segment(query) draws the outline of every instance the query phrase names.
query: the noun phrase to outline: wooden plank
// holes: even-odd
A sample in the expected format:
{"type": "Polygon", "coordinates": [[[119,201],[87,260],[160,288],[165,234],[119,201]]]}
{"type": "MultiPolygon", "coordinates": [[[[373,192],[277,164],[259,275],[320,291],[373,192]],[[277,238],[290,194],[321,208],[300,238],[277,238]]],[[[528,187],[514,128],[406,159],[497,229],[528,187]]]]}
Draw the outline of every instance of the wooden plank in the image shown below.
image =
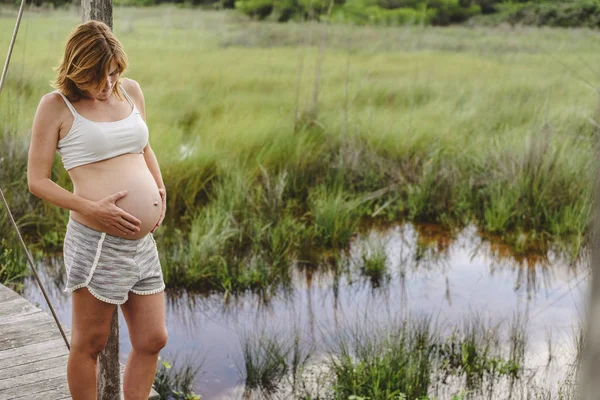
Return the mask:
{"type": "MultiPolygon", "coordinates": [[[[61,377],[66,381],[66,369],[64,365],[60,365],[53,368],[17,376],[12,378],[5,379],[0,381],[0,394],[4,393],[12,388],[22,388],[24,385],[38,383],[41,387],[44,382],[61,377]]],[[[40,390],[36,390],[35,393],[42,391],[40,387],[40,390]]],[[[45,390],[53,389],[50,387],[45,390]]]]}
{"type": "Polygon", "coordinates": [[[20,399],[18,400],[61,400],[72,399],[69,390],[67,386],[63,387],[57,388],[46,391],[33,394],[29,394],[24,396],[14,397],[14,400],[20,399]]]}
{"type": "MultiPolygon", "coordinates": [[[[66,367],[63,367],[65,374],[61,376],[62,367],[54,369],[52,373],[45,376],[40,380],[35,374],[31,374],[34,378],[27,376],[21,376],[22,380],[12,387],[0,390],[0,400],[27,399],[62,400],[67,399],[71,399],[66,378],[66,367]],[[61,388],[61,383],[64,385],[61,388]]],[[[159,400],[158,394],[152,387],[149,400],[159,400]]],[[[121,374],[121,392],[122,388],[123,377],[121,374]]],[[[120,397],[123,399],[122,392],[120,397]]]]}
{"type": "Polygon", "coordinates": [[[15,292],[14,291],[3,286],[3,288],[0,292],[0,302],[3,302],[11,300],[15,298],[21,297],[15,292]]]}
{"type": "Polygon", "coordinates": [[[59,330],[54,320],[42,314],[36,314],[36,317],[28,320],[25,322],[15,322],[3,325],[0,326],[0,340],[2,340],[10,338],[20,334],[24,330],[29,331],[27,332],[37,331],[40,329],[44,329],[44,325],[48,327],[54,326],[56,330],[59,330]]]}
{"type": "Polygon", "coordinates": [[[4,380],[17,377],[19,376],[46,370],[54,368],[58,366],[62,366],[66,369],[67,362],[70,354],[64,354],[64,351],[63,354],[57,355],[43,359],[35,359],[37,360],[6,368],[0,369],[0,388],[2,385],[4,380]]]}
{"type": "Polygon", "coordinates": [[[32,314],[21,314],[13,316],[16,320],[2,324],[0,326],[0,334],[8,333],[19,327],[29,327],[46,323],[53,323],[56,327],[56,322],[46,314],[42,312],[42,313],[37,312],[32,314]],[[15,318],[20,317],[22,318],[15,318]]]}
{"type": "MultiPolygon", "coordinates": [[[[13,358],[17,358],[22,355],[34,354],[56,348],[64,348],[67,352],[66,346],[62,337],[61,337],[50,340],[33,343],[15,348],[9,349],[4,349],[0,350],[0,360],[9,360],[13,358]]],[[[70,333],[66,332],[68,340],[70,340],[70,333]]]]}
{"type": "MultiPolygon", "coordinates": [[[[12,296],[12,297],[1,302],[0,305],[1,306],[3,311],[9,309],[16,304],[21,304],[19,303],[32,305],[32,303],[31,303],[24,298],[20,296],[12,296]]],[[[0,315],[4,315],[4,312],[1,314],[0,315]]]]}
{"type": "Polygon", "coordinates": [[[68,387],[68,384],[66,374],[64,374],[48,378],[43,381],[30,382],[26,383],[22,382],[20,385],[3,390],[0,390],[0,400],[12,400],[16,398],[30,398],[32,395],[46,391],[57,390],[61,390],[61,388],[68,387]]]}
{"type": "Polygon", "coordinates": [[[32,318],[36,318],[36,315],[39,314],[51,319],[43,310],[30,310],[30,311],[15,315],[11,316],[0,316],[0,326],[11,323],[16,322],[24,322],[32,318]]]}
{"type": "MultiPolygon", "coordinates": [[[[33,352],[27,352],[19,353],[14,357],[10,357],[0,360],[0,380],[4,373],[3,370],[25,364],[57,357],[63,355],[68,355],[69,352],[64,343],[62,340],[51,348],[33,352]]],[[[26,347],[22,347],[18,349],[23,349],[26,347]]]]}
{"type": "Polygon", "coordinates": [[[15,299],[0,303],[0,315],[4,317],[9,316],[25,313],[34,310],[42,310],[34,306],[26,300],[22,298],[15,299]]]}
{"type": "Polygon", "coordinates": [[[19,337],[6,339],[7,340],[0,340],[0,348],[16,348],[57,338],[63,338],[58,330],[44,330],[46,331],[33,332],[26,334],[24,334],[19,337]]]}
{"type": "Polygon", "coordinates": [[[10,288],[4,285],[2,285],[1,289],[0,287],[0,292],[11,292],[15,293],[13,292],[15,291],[10,288]]]}
{"type": "Polygon", "coordinates": [[[12,339],[13,340],[17,340],[31,335],[40,334],[51,332],[60,335],[58,328],[53,320],[39,320],[30,325],[26,324],[24,325],[18,324],[8,325],[0,328],[0,348],[4,347],[2,343],[12,339]]]}

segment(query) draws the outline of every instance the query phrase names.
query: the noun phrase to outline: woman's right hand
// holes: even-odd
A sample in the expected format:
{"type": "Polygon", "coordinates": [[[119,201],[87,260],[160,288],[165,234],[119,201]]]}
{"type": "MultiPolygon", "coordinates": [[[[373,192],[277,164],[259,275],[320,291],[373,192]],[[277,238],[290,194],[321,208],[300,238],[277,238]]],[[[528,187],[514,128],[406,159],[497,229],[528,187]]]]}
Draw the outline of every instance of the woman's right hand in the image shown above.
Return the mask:
{"type": "Polygon", "coordinates": [[[104,225],[108,227],[112,227],[117,229],[124,234],[133,234],[139,232],[141,223],[139,219],[128,213],[116,205],[116,201],[127,195],[127,190],[123,190],[106,197],[93,203],[94,205],[90,211],[90,215],[104,225]]]}

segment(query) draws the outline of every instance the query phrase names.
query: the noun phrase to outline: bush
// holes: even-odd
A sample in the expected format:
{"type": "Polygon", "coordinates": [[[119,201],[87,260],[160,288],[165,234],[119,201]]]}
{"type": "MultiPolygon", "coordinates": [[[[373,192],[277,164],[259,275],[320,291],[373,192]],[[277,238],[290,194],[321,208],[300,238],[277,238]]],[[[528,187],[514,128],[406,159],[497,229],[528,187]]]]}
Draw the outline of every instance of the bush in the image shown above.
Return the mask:
{"type": "Polygon", "coordinates": [[[573,2],[548,2],[533,4],[523,7],[512,13],[508,17],[508,21],[513,24],[518,24],[538,26],[571,27],[588,27],[593,28],[600,27],[600,2],[593,0],[584,0],[573,2]]]}
{"type": "Polygon", "coordinates": [[[298,0],[299,4],[307,15],[315,15],[318,19],[318,16],[322,14],[326,14],[329,8],[330,0],[298,0]]]}
{"type": "MultiPolygon", "coordinates": [[[[200,396],[193,392],[192,384],[204,361],[202,358],[198,366],[192,367],[192,360],[188,360],[185,364],[177,369],[173,368],[171,364],[165,360],[161,361],[160,355],[153,384],[154,388],[160,394],[160,399],[177,400],[200,400],[200,396]]],[[[195,364],[198,362],[193,362],[195,364]]]]}
{"type": "MultiPolygon", "coordinates": [[[[59,7],[64,6],[71,3],[73,1],[69,0],[31,0],[31,4],[38,7],[43,6],[48,7],[59,7]]],[[[18,5],[20,4],[20,0],[14,0],[10,1],[0,1],[0,3],[9,4],[14,4],[18,5]]]]}
{"type": "Polygon", "coordinates": [[[327,19],[338,22],[349,22],[359,24],[398,25],[421,23],[440,25],[448,25],[454,23],[460,23],[481,12],[480,5],[472,4],[470,0],[430,0],[426,3],[422,0],[340,0],[334,1],[334,6],[331,17],[324,17],[328,10],[330,0],[238,0],[235,7],[249,16],[263,19],[273,13],[276,20],[284,22],[301,15],[316,19],[327,19]]]}
{"type": "Polygon", "coordinates": [[[154,0],[113,0],[113,5],[116,6],[133,6],[140,7],[156,5],[158,3],[154,0]]]}
{"type": "Polygon", "coordinates": [[[332,19],[337,21],[350,22],[358,24],[371,24],[394,25],[412,24],[423,22],[430,25],[436,15],[436,11],[432,9],[426,9],[422,7],[419,9],[405,8],[389,9],[383,8],[373,0],[348,0],[344,5],[336,10],[332,19]]]}
{"type": "Polygon", "coordinates": [[[265,18],[270,15],[274,7],[273,0],[239,0],[235,2],[235,8],[239,10],[243,13],[253,18],[257,18],[261,20],[265,18]]]}
{"type": "Polygon", "coordinates": [[[479,6],[475,4],[471,4],[466,6],[461,5],[461,0],[434,0],[428,3],[428,8],[433,8],[436,12],[436,16],[432,19],[432,24],[437,25],[447,25],[455,23],[460,23],[465,21],[481,12],[481,10],[479,6]]]}
{"type": "Polygon", "coordinates": [[[275,18],[278,22],[285,22],[289,20],[294,16],[302,13],[303,9],[299,3],[295,0],[276,0],[274,4],[272,14],[274,14],[275,18]]]}

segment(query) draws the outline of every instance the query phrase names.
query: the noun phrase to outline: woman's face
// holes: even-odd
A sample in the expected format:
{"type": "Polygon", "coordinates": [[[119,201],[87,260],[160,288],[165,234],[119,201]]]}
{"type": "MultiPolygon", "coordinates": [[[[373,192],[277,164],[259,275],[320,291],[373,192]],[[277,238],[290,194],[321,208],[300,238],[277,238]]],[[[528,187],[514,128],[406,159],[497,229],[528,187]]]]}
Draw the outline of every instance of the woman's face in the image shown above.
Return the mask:
{"type": "Polygon", "coordinates": [[[108,74],[106,83],[104,87],[99,89],[95,88],[89,88],[85,91],[88,96],[97,100],[104,100],[108,99],[111,95],[115,85],[118,81],[120,74],[118,65],[114,59],[111,63],[108,74]]]}

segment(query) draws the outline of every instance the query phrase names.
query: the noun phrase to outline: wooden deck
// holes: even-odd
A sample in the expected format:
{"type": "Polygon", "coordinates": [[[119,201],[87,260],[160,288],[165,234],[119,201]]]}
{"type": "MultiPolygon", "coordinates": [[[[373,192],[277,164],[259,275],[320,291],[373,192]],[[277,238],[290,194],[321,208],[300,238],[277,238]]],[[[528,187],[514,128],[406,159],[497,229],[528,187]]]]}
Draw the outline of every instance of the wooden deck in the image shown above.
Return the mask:
{"type": "MultiPolygon", "coordinates": [[[[69,352],[54,320],[51,315],[36,307],[12,290],[0,284],[0,400],[10,400],[14,399],[29,400],[52,400],[71,399],[68,387],[66,373],[68,356],[69,352]]],[[[153,389],[149,399],[158,400],[158,395],[153,389]]],[[[69,340],[71,336],[69,330],[63,328],[69,340]]],[[[121,378],[124,371],[124,365],[121,364],[121,378]]]]}

